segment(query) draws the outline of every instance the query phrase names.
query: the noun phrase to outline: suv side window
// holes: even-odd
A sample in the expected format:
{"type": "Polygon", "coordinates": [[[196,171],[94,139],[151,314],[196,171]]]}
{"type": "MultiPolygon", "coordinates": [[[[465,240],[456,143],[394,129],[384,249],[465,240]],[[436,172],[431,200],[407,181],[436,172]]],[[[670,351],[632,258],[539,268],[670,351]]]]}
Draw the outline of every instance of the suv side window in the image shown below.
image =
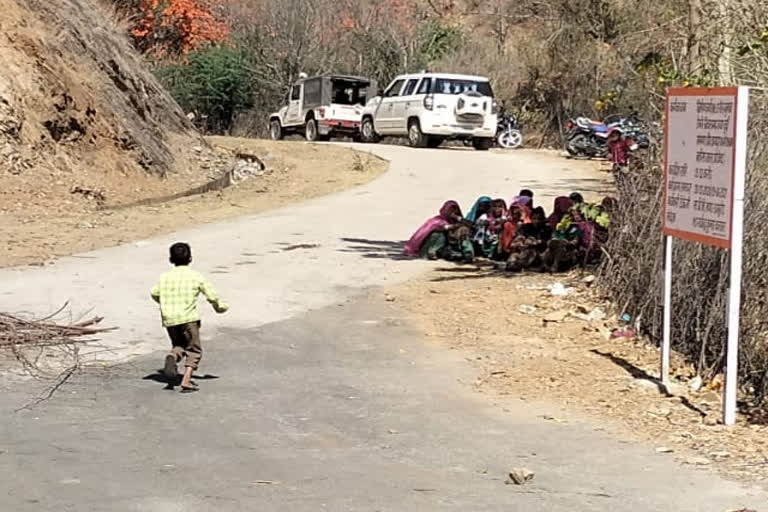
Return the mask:
{"type": "Polygon", "coordinates": [[[417,93],[417,94],[421,95],[422,94],[427,94],[429,93],[432,80],[431,78],[424,78],[419,86],[417,93]]]}
{"type": "Polygon", "coordinates": [[[417,79],[412,79],[410,80],[409,80],[404,90],[402,95],[405,96],[409,96],[413,95],[419,80],[417,79]]]}
{"type": "Polygon", "coordinates": [[[291,100],[298,100],[300,99],[300,95],[301,87],[300,85],[295,85],[292,87],[291,96],[291,100]]]}
{"type": "Polygon", "coordinates": [[[399,93],[405,81],[401,79],[394,82],[387,90],[384,97],[396,97],[400,95],[399,93]]]}

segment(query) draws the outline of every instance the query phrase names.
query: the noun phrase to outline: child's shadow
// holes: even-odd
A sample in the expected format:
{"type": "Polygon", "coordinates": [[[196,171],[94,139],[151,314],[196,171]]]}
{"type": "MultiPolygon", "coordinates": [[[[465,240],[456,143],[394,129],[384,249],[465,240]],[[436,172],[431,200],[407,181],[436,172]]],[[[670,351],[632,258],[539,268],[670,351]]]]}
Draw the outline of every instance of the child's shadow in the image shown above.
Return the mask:
{"type": "MultiPolygon", "coordinates": [[[[174,378],[170,379],[165,376],[162,369],[158,369],[153,373],[142,378],[142,380],[150,380],[156,382],[162,383],[166,385],[164,389],[169,390],[173,390],[181,384],[182,376],[180,373],[174,378]]],[[[192,379],[195,380],[210,380],[219,379],[219,376],[209,374],[201,375],[193,374],[192,379]]]]}

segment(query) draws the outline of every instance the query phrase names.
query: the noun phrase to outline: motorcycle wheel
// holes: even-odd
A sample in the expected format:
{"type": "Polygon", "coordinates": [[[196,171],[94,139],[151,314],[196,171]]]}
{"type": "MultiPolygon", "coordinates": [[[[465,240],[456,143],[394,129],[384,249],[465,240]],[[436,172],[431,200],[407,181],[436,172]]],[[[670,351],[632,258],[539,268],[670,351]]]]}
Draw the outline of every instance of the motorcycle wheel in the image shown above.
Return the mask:
{"type": "Polygon", "coordinates": [[[582,134],[576,134],[567,141],[566,146],[566,150],[570,155],[574,157],[583,156],[588,156],[586,149],[589,144],[589,141],[586,135],[582,134]]]}
{"type": "Polygon", "coordinates": [[[523,138],[522,134],[519,130],[515,129],[508,129],[510,130],[505,130],[500,133],[497,138],[497,142],[499,146],[505,149],[513,149],[517,148],[521,146],[523,142],[523,138]]]}

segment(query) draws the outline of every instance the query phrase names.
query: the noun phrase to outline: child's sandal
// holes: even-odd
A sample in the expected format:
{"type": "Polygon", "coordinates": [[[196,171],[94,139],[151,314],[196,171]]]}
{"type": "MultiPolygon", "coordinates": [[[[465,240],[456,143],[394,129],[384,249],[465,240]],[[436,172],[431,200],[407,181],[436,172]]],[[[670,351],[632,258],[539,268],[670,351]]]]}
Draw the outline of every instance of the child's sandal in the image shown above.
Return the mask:
{"type": "Polygon", "coordinates": [[[190,393],[199,391],[199,387],[198,386],[193,384],[194,385],[186,386],[182,385],[181,388],[181,392],[184,393],[190,393]]]}

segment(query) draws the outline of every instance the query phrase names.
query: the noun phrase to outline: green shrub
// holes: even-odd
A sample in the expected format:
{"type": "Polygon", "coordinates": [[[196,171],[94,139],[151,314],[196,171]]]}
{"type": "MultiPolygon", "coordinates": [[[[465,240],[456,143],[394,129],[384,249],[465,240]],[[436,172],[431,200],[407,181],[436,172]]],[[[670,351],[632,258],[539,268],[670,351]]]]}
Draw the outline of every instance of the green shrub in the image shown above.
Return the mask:
{"type": "Polygon", "coordinates": [[[254,92],[256,84],[251,74],[246,53],[236,48],[223,46],[221,47],[209,47],[189,54],[184,62],[164,65],[156,70],[157,76],[184,110],[195,114],[195,122],[203,132],[228,133],[238,113],[253,106],[254,92]]]}

